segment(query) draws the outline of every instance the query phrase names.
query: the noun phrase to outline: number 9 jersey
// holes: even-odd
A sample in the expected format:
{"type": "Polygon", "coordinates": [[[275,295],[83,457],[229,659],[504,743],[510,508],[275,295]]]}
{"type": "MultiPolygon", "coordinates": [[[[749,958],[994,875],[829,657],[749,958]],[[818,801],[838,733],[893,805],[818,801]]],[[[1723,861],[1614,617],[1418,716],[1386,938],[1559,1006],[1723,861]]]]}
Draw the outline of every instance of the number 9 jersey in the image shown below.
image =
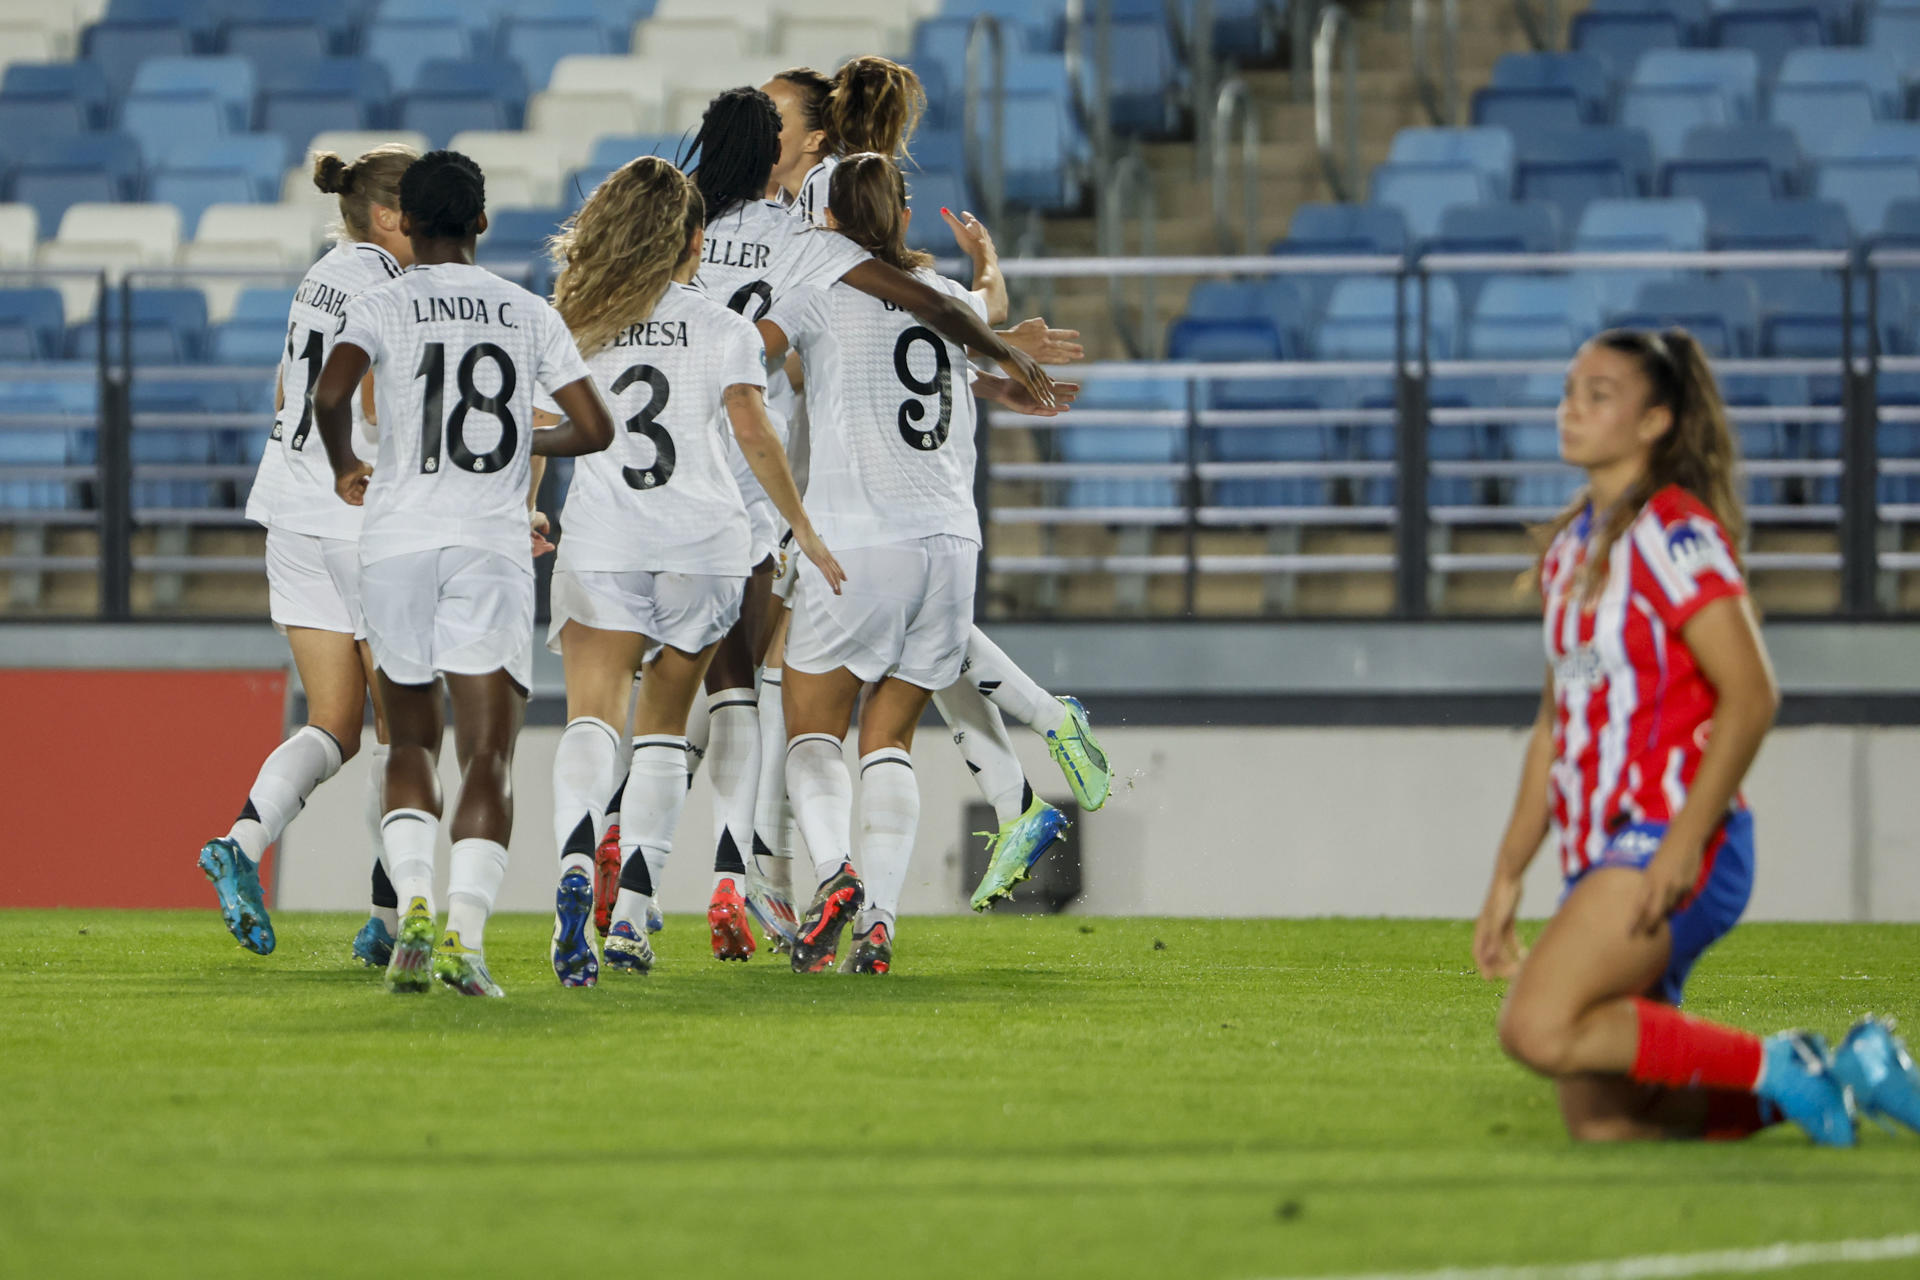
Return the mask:
{"type": "Polygon", "coordinates": [[[360,555],[363,564],[411,552],[459,546],[487,549],[530,564],[528,498],[535,389],[553,391],[590,375],[565,325],[546,301],[482,268],[465,264],[414,265],[396,279],[367,291],[350,303],[336,341],[365,349],[374,365],[380,452],[366,496],[360,555]]]}
{"type": "MultiPolygon", "coordinates": [[[[842,283],[802,290],[776,303],[766,319],[783,331],[803,359],[811,434],[807,506],[820,537],[837,551],[948,534],[979,544],[981,535],[974,495],[976,409],[967,384],[967,352],[924,326],[914,315],[842,283]]],[[[928,286],[965,300],[985,319],[984,302],[963,287],[924,268],[912,274],[928,286]]]]}

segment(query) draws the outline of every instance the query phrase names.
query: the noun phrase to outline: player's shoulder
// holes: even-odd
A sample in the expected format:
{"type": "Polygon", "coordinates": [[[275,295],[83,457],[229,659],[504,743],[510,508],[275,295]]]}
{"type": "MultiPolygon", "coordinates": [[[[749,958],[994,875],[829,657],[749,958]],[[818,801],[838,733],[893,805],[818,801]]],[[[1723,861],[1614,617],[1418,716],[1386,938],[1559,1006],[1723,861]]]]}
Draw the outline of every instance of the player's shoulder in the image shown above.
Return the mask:
{"type": "Polygon", "coordinates": [[[1662,569],[1671,566],[1692,577],[1709,568],[1730,579],[1740,576],[1732,555],[1732,541],[1723,523],[1710,507],[1696,495],[1674,484],[1657,491],[1646,503],[1636,523],[1634,544],[1643,557],[1662,569]]]}
{"type": "Polygon", "coordinates": [[[752,323],[698,287],[671,282],[655,309],[655,316],[662,318],[670,316],[684,319],[703,330],[727,332],[739,329],[753,330],[752,323]]]}
{"type": "Polygon", "coordinates": [[[1690,532],[1709,531],[1724,542],[1727,530],[1708,504],[1695,494],[1679,485],[1667,485],[1654,493],[1643,507],[1639,521],[1667,535],[1686,534],[1690,532]]]}

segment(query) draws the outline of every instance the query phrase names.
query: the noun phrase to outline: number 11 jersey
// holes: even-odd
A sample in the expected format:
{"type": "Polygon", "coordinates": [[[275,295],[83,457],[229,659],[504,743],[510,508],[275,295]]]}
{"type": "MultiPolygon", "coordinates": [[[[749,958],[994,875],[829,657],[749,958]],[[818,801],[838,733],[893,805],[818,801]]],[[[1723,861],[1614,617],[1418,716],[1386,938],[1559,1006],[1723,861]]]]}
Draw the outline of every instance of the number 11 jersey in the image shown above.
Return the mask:
{"type": "Polygon", "coordinates": [[[361,562],[451,546],[474,546],[526,561],[530,556],[527,502],[536,388],[551,392],[590,375],[568,330],[548,302],[482,268],[465,264],[415,265],[396,279],[366,291],[349,303],[344,327],[335,341],[362,347],[373,359],[381,447],[366,497],[361,562]]]}
{"type": "MultiPolygon", "coordinates": [[[[767,319],[782,330],[801,356],[805,374],[811,437],[807,508],[822,539],[836,550],[903,542],[943,534],[982,541],[973,492],[975,461],[975,408],[967,382],[967,352],[924,326],[915,316],[843,283],[804,290],[776,302],[767,319]]],[[[985,319],[985,306],[970,290],[923,268],[912,274],[928,286],[966,300],[985,319]]]]}

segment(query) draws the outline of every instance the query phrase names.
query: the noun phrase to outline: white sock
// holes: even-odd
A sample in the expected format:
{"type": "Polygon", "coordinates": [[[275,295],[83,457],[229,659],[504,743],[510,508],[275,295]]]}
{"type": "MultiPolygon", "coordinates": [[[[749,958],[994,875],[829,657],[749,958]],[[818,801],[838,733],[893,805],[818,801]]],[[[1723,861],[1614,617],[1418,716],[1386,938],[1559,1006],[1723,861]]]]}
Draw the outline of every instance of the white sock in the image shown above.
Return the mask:
{"type": "Polygon", "coordinates": [[[643,927],[645,908],[651,904],[672,847],[673,838],[686,797],[688,754],[684,737],[659,735],[635,738],[633,758],[623,801],[621,843],[623,867],[614,918],[643,927]],[[622,902],[628,903],[629,914],[621,914],[622,902]]]}
{"type": "Polygon", "coordinates": [[[249,792],[245,807],[228,834],[252,862],[258,863],[268,847],[275,843],[315,787],[339,770],[342,760],[341,747],[331,734],[310,724],[289,737],[266,758],[249,792]]]}
{"type": "Polygon", "coordinates": [[[576,870],[593,875],[594,854],[605,819],[605,803],[615,787],[615,771],[621,751],[621,734],[605,722],[593,717],[578,717],[569,722],[556,749],[553,770],[554,806],[553,823],[561,877],[576,870]]]}
{"type": "Polygon", "coordinates": [[[377,743],[369,749],[370,767],[365,795],[364,816],[368,828],[374,863],[371,915],[382,923],[391,934],[397,927],[398,907],[379,902],[383,886],[389,894],[393,893],[390,870],[386,867],[381,828],[384,811],[385,781],[390,749],[387,744],[377,743]]]}
{"type": "Polygon", "coordinates": [[[744,857],[751,852],[753,820],[761,758],[758,712],[754,691],[750,688],[722,690],[707,696],[711,737],[707,756],[714,793],[715,873],[744,878],[744,857]]]}
{"type": "Polygon", "coordinates": [[[690,788],[704,761],[709,747],[711,727],[706,701],[696,698],[689,712],[686,735],[688,765],[687,784],[690,788]]]}
{"type": "Polygon", "coordinates": [[[619,825],[626,782],[630,772],[633,752],[633,742],[622,734],[619,740],[613,793],[606,806],[605,822],[601,835],[603,839],[607,829],[619,825]]]}
{"type": "Polygon", "coordinates": [[[860,868],[866,887],[866,903],[857,926],[861,932],[880,922],[892,930],[913,851],[920,811],[920,795],[910,756],[903,750],[889,747],[861,757],[861,825],[860,868]]]}
{"type": "Polygon", "coordinates": [[[993,807],[999,824],[1003,827],[1019,818],[1031,802],[1032,793],[999,711],[965,675],[957,683],[933,696],[934,705],[952,730],[953,741],[960,750],[982,794],[993,807]]]}
{"type": "Polygon", "coordinates": [[[406,909],[415,898],[425,900],[429,913],[435,912],[432,893],[435,849],[439,819],[430,813],[414,809],[397,809],[386,814],[382,824],[382,839],[390,874],[401,909],[406,909]]]}
{"type": "Polygon", "coordinates": [[[844,863],[852,860],[851,826],[852,780],[846,763],[842,740],[829,734],[815,733],[792,739],[786,754],[787,791],[816,870],[816,883],[825,881],[844,863]]]}
{"type": "Polygon", "coordinates": [[[781,668],[769,667],[764,670],[758,708],[761,761],[753,817],[753,852],[758,856],[791,857],[792,851],[786,840],[786,832],[791,820],[791,810],[787,800],[785,770],[777,764],[784,758],[787,737],[784,713],[781,668]]]}
{"type": "Polygon", "coordinates": [[[995,705],[1021,723],[1041,734],[1059,728],[1062,712],[1059,702],[1009,659],[1006,654],[976,627],[971,631],[963,672],[995,705]]]}
{"type": "Polygon", "coordinates": [[[451,851],[447,929],[458,934],[465,947],[483,949],[485,924],[492,911],[507,868],[508,852],[501,843],[480,838],[469,838],[454,842],[451,851]]]}

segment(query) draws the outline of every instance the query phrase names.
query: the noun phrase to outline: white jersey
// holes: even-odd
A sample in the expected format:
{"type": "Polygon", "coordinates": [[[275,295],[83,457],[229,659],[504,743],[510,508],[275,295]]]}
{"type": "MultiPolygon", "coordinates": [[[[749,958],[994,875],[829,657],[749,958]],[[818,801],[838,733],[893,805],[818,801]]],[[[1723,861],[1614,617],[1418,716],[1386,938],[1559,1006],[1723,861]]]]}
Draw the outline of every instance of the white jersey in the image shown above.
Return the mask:
{"type": "MultiPolygon", "coordinates": [[[[335,489],[334,476],[323,445],[313,432],[312,391],[337,334],[348,302],[365,290],[397,277],[402,270],[391,254],[371,243],[343,242],[319,259],[304,276],[290,309],[286,344],[277,375],[282,400],[246,506],[246,517],[265,526],[322,537],[350,540],[360,536],[363,509],[342,502],[335,489]]],[[[365,461],[373,461],[373,449],[361,435],[364,422],[360,396],[353,397],[355,449],[365,461]]]]}
{"type": "Polygon", "coordinates": [[[799,217],[816,226],[824,227],[829,201],[831,175],[839,162],[838,157],[829,155],[824,157],[811,168],[802,180],[798,194],[789,209],[790,215],[799,217]]]}
{"type": "Polygon", "coordinates": [[[725,389],[738,384],[765,388],[764,349],[755,326],[695,289],[672,283],[647,320],[628,327],[586,362],[620,424],[612,448],[577,461],[564,510],[557,569],[668,572],[745,577],[752,570],[748,513],[728,460],[734,434],[723,403],[725,389]]]}
{"type": "Polygon", "coordinates": [[[482,548],[531,562],[527,504],[536,387],[551,392],[589,375],[569,332],[548,302],[482,268],[465,264],[416,265],[350,302],[338,341],[361,347],[373,358],[380,437],[378,457],[366,497],[361,556],[363,564],[405,553],[455,546],[482,548]]]}
{"type": "MultiPolygon", "coordinates": [[[[973,495],[976,413],[966,374],[966,350],[940,337],[911,314],[844,284],[802,291],[777,304],[768,319],[785,333],[802,357],[807,387],[810,446],[808,510],[823,540],[834,549],[876,546],[949,533],[979,544],[981,533],[973,495]]],[[[984,318],[984,302],[959,285],[923,268],[912,274],[928,286],[966,300],[984,318]]]]}

